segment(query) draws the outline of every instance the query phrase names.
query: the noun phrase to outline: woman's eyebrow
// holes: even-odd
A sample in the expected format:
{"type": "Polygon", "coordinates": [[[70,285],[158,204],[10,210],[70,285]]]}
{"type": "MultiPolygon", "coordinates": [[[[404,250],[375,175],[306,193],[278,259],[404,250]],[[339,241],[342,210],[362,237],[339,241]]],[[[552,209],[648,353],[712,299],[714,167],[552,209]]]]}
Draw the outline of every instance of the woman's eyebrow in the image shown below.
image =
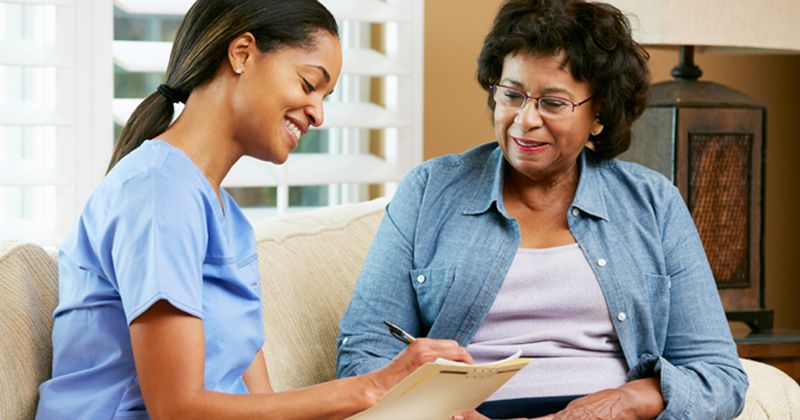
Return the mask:
{"type": "Polygon", "coordinates": [[[573,96],[572,92],[567,89],[558,87],[550,87],[552,88],[547,88],[543,89],[541,93],[545,95],[556,94],[564,94],[569,96],[573,96]]]}
{"type": "MultiPolygon", "coordinates": [[[[541,90],[540,94],[546,95],[557,94],[562,93],[566,95],[572,95],[572,92],[565,88],[559,87],[548,87],[541,90]]],[[[507,78],[502,80],[502,84],[509,84],[521,90],[526,90],[526,87],[520,82],[514,79],[507,78]]]]}
{"type": "Polygon", "coordinates": [[[503,84],[509,84],[516,88],[525,89],[524,85],[520,82],[514,79],[506,78],[501,80],[502,85],[503,84]]]}
{"type": "Polygon", "coordinates": [[[311,67],[320,70],[324,78],[326,83],[328,83],[331,81],[331,77],[329,73],[324,66],[314,65],[308,64],[307,67],[311,67]]]}

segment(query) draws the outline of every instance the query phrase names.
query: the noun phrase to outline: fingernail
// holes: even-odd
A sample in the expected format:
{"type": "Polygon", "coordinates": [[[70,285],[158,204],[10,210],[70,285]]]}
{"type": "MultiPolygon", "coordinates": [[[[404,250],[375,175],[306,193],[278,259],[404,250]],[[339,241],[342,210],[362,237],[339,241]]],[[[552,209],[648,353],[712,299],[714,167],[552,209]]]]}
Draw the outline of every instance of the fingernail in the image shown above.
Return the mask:
{"type": "Polygon", "coordinates": [[[464,420],[464,417],[459,415],[457,415],[453,417],[453,420],[464,420]]]}

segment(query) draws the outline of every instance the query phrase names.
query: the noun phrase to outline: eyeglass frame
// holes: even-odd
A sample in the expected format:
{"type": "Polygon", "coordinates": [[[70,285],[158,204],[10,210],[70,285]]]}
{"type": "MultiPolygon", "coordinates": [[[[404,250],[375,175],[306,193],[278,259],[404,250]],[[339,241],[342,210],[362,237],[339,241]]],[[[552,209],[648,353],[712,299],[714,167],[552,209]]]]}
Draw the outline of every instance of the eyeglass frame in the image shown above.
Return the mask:
{"type": "MultiPolygon", "coordinates": [[[[512,109],[516,112],[524,109],[532,98],[538,112],[540,110],[539,105],[539,101],[543,98],[556,99],[572,105],[572,108],[569,114],[565,114],[561,117],[555,116],[555,118],[565,118],[570,115],[574,114],[575,108],[586,103],[592,99],[594,95],[591,96],[579,102],[573,102],[565,98],[555,96],[545,95],[538,97],[531,96],[517,88],[499,84],[493,84],[489,89],[492,95],[492,99],[497,106],[498,102],[495,98],[496,90],[499,87],[517,92],[523,96],[523,102],[521,106],[515,108],[505,105],[501,105],[507,108],[512,109]]],[[[550,115],[552,119],[554,116],[550,115]]]]}

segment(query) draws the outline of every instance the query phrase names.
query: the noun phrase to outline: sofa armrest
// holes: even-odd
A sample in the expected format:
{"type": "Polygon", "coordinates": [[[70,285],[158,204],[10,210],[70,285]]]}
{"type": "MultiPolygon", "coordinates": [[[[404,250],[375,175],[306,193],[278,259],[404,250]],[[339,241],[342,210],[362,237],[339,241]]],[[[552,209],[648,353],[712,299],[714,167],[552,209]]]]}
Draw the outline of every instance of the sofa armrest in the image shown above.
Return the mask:
{"type": "Polygon", "coordinates": [[[740,359],[750,383],[746,396],[744,409],[737,419],[747,420],[788,419],[795,419],[800,418],[800,385],[785,373],[774,367],[763,363],[747,359],[740,359]]]}
{"type": "Polygon", "coordinates": [[[52,313],[57,303],[58,293],[56,260],[37,245],[19,242],[6,241],[0,243],[0,419],[26,419],[34,417],[38,400],[38,386],[50,377],[52,350],[51,345],[52,313]]]}

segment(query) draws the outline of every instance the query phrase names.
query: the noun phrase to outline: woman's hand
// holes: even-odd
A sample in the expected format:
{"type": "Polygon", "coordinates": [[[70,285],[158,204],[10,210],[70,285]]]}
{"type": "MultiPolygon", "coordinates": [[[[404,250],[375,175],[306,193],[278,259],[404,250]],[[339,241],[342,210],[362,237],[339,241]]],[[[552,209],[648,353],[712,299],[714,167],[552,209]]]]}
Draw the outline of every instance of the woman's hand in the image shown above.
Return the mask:
{"type": "Polygon", "coordinates": [[[603,390],[574,400],[568,404],[565,409],[552,415],[539,418],[541,420],[588,419],[613,419],[628,420],[651,419],[656,417],[664,410],[664,404],[660,389],[660,381],[656,378],[646,378],[629,382],[619,388],[603,390]]]}
{"type": "Polygon", "coordinates": [[[383,368],[366,375],[371,375],[374,391],[373,397],[375,402],[392,387],[423,364],[435,361],[438,357],[459,362],[472,363],[473,361],[469,353],[454,340],[449,340],[418,338],[409,344],[390,364],[383,368]]]}
{"type": "Polygon", "coordinates": [[[458,414],[453,416],[452,420],[490,420],[489,418],[483,415],[476,411],[469,411],[471,412],[466,412],[458,414]]]}

